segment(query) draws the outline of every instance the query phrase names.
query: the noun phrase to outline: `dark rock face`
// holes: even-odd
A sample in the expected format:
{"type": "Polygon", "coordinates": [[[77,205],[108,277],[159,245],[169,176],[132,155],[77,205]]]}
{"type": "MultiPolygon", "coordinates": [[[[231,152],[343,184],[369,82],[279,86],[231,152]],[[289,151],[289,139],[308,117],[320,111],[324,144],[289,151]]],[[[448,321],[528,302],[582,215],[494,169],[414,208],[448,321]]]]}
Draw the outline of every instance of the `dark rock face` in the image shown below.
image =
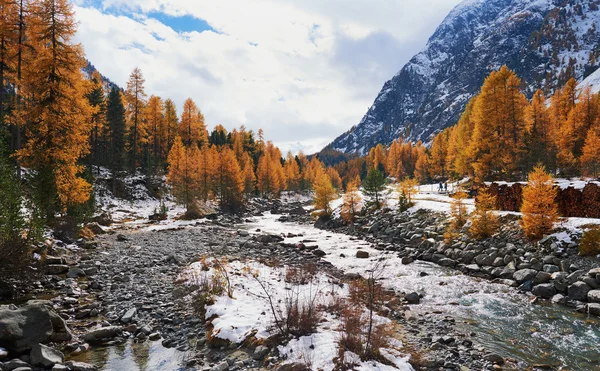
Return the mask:
{"type": "Polygon", "coordinates": [[[432,135],[447,127],[456,123],[469,99],[477,93],[485,78],[490,72],[505,64],[519,75],[525,83],[526,94],[530,97],[538,87],[549,92],[572,77],[582,80],[597,69],[596,63],[587,56],[594,50],[600,38],[598,31],[590,26],[587,20],[600,18],[600,12],[594,4],[586,2],[580,4],[574,0],[559,2],[555,0],[532,1],[518,0],[476,0],[463,2],[448,15],[429,40],[424,50],[415,56],[390,80],[386,82],[372,105],[359,124],[339,137],[327,147],[347,153],[365,153],[379,143],[388,144],[402,135],[407,139],[429,141],[432,135]]]}
{"type": "Polygon", "coordinates": [[[0,309],[0,343],[10,351],[17,353],[23,353],[42,343],[67,341],[72,338],[70,331],[67,327],[65,321],[56,313],[41,305],[27,305],[16,310],[6,309],[0,309]]]}

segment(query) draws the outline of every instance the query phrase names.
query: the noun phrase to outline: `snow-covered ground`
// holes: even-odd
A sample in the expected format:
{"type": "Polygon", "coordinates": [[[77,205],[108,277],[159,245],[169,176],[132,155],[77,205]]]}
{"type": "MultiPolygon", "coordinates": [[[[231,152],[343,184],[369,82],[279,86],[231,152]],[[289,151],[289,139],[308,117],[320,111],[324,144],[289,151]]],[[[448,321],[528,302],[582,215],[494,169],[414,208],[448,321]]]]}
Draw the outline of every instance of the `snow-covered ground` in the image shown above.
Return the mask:
{"type": "MultiPolygon", "coordinates": [[[[333,305],[336,301],[346,299],[349,293],[347,284],[340,286],[335,279],[322,272],[315,272],[313,278],[298,284],[287,282],[286,278],[289,267],[269,266],[256,261],[242,261],[238,260],[220,265],[216,267],[206,261],[193,263],[182,276],[191,284],[209,281],[216,275],[225,280],[229,279],[232,292],[231,298],[226,294],[227,290],[215,298],[214,304],[206,306],[206,320],[212,319],[212,336],[235,343],[241,343],[251,337],[260,341],[276,334],[275,315],[280,319],[285,310],[285,303],[297,299],[302,305],[313,301],[316,307],[325,308],[333,305]],[[276,315],[271,308],[272,302],[276,315]]],[[[341,337],[340,329],[341,321],[338,315],[323,310],[321,320],[312,334],[293,339],[287,344],[279,346],[279,352],[287,356],[286,363],[302,363],[314,370],[332,371],[335,366],[333,361],[338,355],[338,342],[341,337]]],[[[413,370],[406,355],[401,353],[402,343],[395,339],[390,339],[390,347],[381,352],[395,367],[388,366],[376,361],[362,361],[357,356],[351,360],[358,365],[358,369],[371,370],[387,370],[398,369],[408,371],[413,370]]],[[[375,322],[381,324],[391,322],[388,319],[375,315],[375,322]]],[[[272,224],[276,224],[274,220],[269,219],[272,224]]]]}

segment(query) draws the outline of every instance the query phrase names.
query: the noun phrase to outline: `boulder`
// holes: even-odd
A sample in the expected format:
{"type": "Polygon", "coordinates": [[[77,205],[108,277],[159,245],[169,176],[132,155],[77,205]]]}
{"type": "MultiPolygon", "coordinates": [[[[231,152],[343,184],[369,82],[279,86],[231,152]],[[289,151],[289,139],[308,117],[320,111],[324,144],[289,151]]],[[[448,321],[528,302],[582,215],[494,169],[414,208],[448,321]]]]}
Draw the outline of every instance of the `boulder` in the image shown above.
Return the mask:
{"type": "Polygon", "coordinates": [[[367,251],[359,250],[356,253],[356,258],[364,259],[369,258],[369,253],[367,251]]]}
{"type": "Polygon", "coordinates": [[[531,269],[525,268],[527,269],[523,269],[515,271],[513,275],[513,279],[519,283],[523,283],[523,282],[531,280],[537,275],[538,271],[531,269]]]}
{"type": "Polygon", "coordinates": [[[66,273],[69,271],[69,267],[67,265],[57,264],[50,264],[45,267],[45,273],[48,275],[57,275],[66,273]]]}
{"type": "Polygon", "coordinates": [[[551,278],[551,274],[546,272],[540,271],[536,274],[536,275],[533,282],[534,282],[535,285],[548,283],[549,282],[551,278]]]}
{"type": "Polygon", "coordinates": [[[123,328],[119,326],[109,326],[107,327],[99,328],[91,331],[84,335],[83,338],[86,342],[93,344],[96,343],[100,343],[106,340],[112,339],[118,336],[123,332],[123,328]]]}
{"type": "Polygon", "coordinates": [[[600,303],[590,303],[587,305],[587,309],[588,313],[595,315],[600,316],[600,303]]]}
{"type": "Polygon", "coordinates": [[[484,359],[489,362],[499,365],[503,365],[504,363],[504,358],[499,355],[493,353],[489,353],[489,354],[484,355],[484,359]]]}
{"type": "Polygon", "coordinates": [[[30,350],[35,346],[41,343],[56,342],[61,342],[71,340],[72,336],[65,322],[57,313],[45,306],[41,305],[27,305],[16,310],[4,309],[0,309],[0,343],[9,351],[13,351],[17,353],[23,353],[30,350]]]}
{"type": "Polygon", "coordinates": [[[319,249],[316,249],[312,251],[313,255],[317,256],[318,257],[322,257],[326,255],[326,254],[323,250],[319,249]]]}
{"type": "Polygon", "coordinates": [[[262,346],[258,346],[254,351],[252,358],[259,361],[264,359],[269,352],[269,348],[265,346],[261,345],[262,346]]]}
{"type": "Polygon", "coordinates": [[[81,362],[70,361],[66,363],[72,371],[96,371],[97,367],[94,365],[82,362],[81,362]]]}
{"type": "Polygon", "coordinates": [[[419,294],[415,292],[412,292],[405,295],[405,300],[406,298],[407,303],[412,304],[419,304],[420,300],[420,298],[419,294]]]}
{"type": "Polygon", "coordinates": [[[132,321],[137,312],[137,309],[135,308],[130,308],[121,318],[121,322],[126,323],[128,323],[132,321]]]}
{"type": "Polygon", "coordinates": [[[550,299],[556,294],[556,290],[553,283],[544,283],[538,285],[533,288],[532,293],[537,296],[546,299],[550,299]]]}
{"type": "Polygon", "coordinates": [[[587,298],[589,302],[596,303],[600,303],[600,289],[594,289],[596,290],[592,290],[587,293],[587,298]]]}
{"type": "Polygon", "coordinates": [[[74,267],[70,268],[67,274],[68,279],[69,278],[73,278],[84,277],[86,276],[86,274],[83,269],[82,269],[78,267],[74,267]]]}
{"type": "Polygon", "coordinates": [[[46,346],[42,344],[37,344],[32,347],[30,355],[30,363],[34,366],[45,368],[52,368],[56,364],[61,364],[64,360],[64,355],[59,351],[50,347],[46,346]]]}
{"type": "Polygon", "coordinates": [[[574,283],[568,287],[568,297],[572,300],[574,300],[583,301],[587,299],[587,295],[588,293],[591,289],[585,282],[579,281],[574,283]]]}
{"type": "Polygon", "coordinates": [[[5,349],[1,347],[0,348],[0,362],[4,361],[8,356],[8,351],[5,349]]]}

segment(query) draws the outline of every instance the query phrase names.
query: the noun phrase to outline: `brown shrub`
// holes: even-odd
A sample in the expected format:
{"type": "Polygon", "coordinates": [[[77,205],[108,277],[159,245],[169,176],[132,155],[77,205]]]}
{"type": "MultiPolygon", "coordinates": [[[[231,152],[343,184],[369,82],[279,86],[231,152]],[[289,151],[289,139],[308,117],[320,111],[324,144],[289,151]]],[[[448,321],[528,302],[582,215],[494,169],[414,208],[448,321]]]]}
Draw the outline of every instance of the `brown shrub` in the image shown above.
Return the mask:
{"type": "Polygon", "coordinates": [[[582,256],[595,256],[600,254],[600,226],[594,226],[584,232],[579,244],[579,251],[582,256]]]}

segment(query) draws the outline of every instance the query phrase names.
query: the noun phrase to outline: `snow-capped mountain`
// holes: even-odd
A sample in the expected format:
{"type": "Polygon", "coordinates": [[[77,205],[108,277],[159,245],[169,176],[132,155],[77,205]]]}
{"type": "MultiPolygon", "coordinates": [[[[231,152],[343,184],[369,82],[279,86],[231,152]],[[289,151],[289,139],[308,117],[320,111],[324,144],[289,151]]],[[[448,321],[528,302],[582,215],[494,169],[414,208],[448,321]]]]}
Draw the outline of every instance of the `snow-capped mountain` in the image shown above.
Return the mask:
{"type": "Polygon", "coordinates": [[[456,123],[468,100],[477,93],[487,75],[504,64],[516,72],[524,83],[523,87],[529,97],[538,87],[549,93],[573,76],[580,81],[589,76],[588,82],[600,85],[600,72],[596,71],[600,54],[600,0],[466,0],[453,9],[437,29],[423,50],[412,58],[391,80],[387,81],[361,122],[326,147],[348,153],[364,154],[379,143],[388,144],[398,137],[429,142],[434,134],[456,123]]]}

